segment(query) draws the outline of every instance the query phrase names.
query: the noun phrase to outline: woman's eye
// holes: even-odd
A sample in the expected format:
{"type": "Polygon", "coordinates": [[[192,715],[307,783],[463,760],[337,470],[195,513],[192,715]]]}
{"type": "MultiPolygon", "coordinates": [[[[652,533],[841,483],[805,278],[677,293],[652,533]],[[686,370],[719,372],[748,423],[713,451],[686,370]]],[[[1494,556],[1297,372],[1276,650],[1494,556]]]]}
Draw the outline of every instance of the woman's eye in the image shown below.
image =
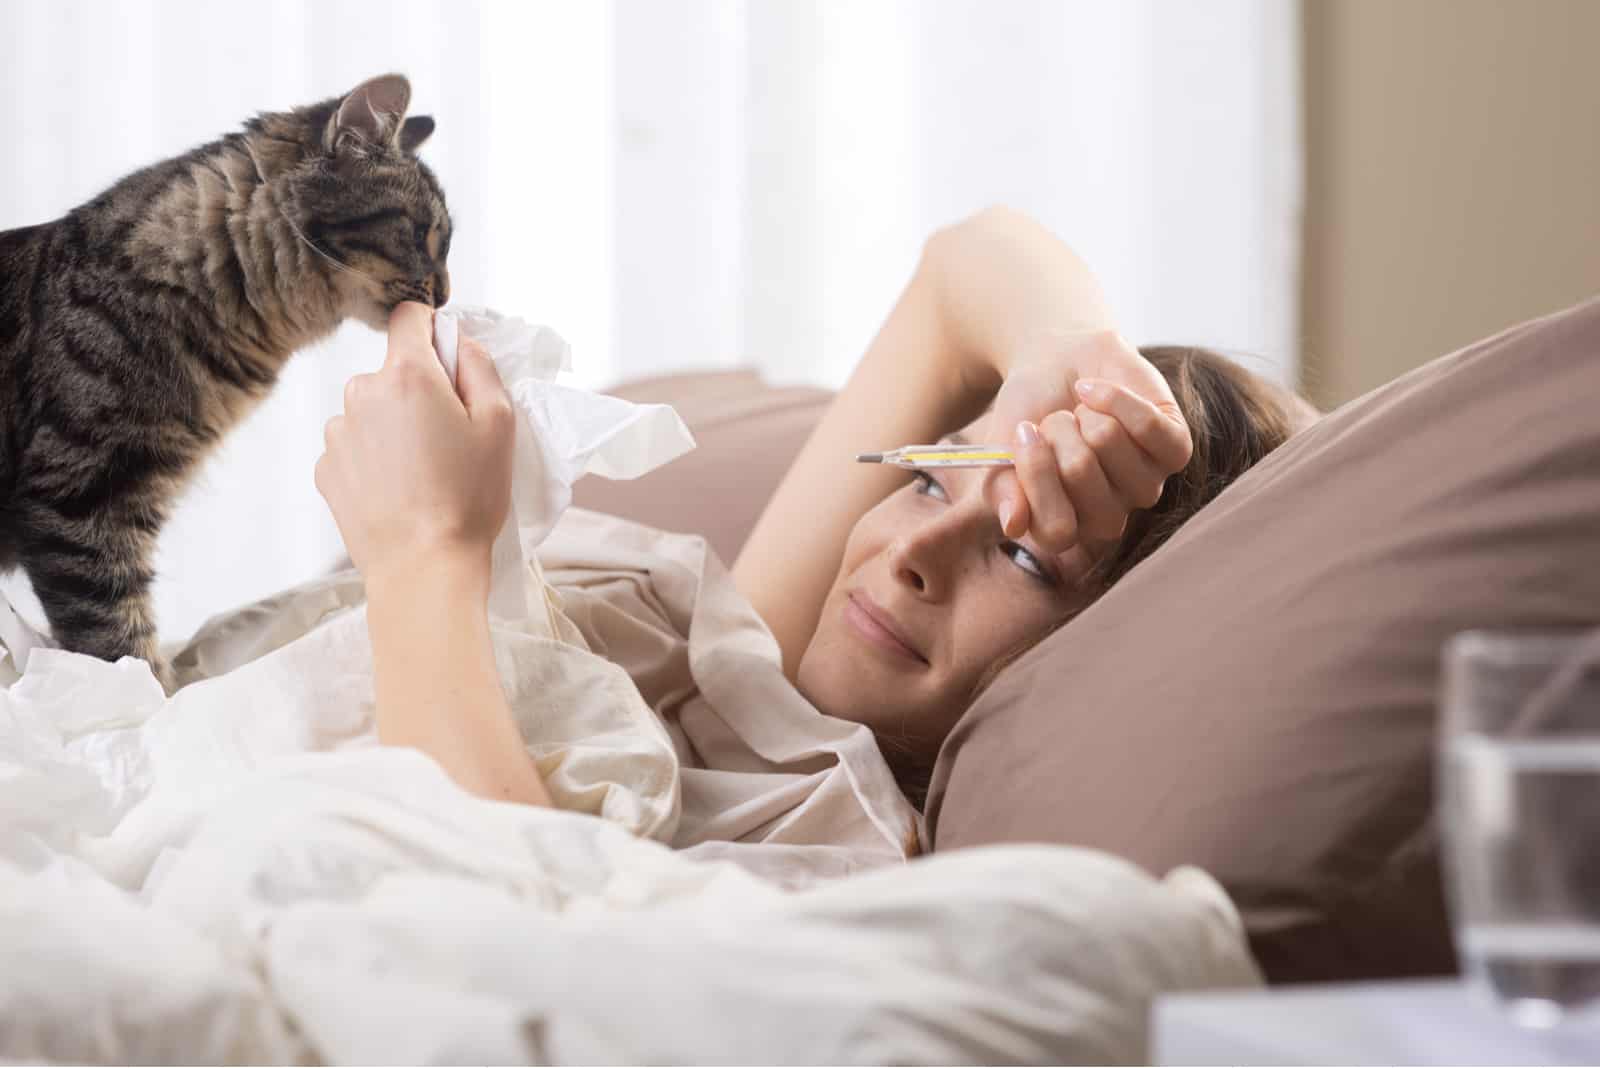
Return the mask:
{"type": "MultiPolygon", "coordinates": [[[[1054,588],[1057,583],[1054,574],[1044,566],[1036,555],[1020,543],[1013,541],[1004,541],[999,546],[1002,553],[1024,572],[1047,586],[1054,588]]],[[[944,488],[929,472],[918,470],[914,472],[914,493],[945,501],[949,499],[944,488]]]]}
{"type": "Polygon", "coordinates": [[[425,248],[430,227],[426,224],[418,223],[415,227],[415,240],[418,245],[425,248]]]}
{"type": "Polygon", "coordinates": [[[1055,578],[1031,551],[1019,543],[1011,541],[1001,543],[1000,550],[1021,569],[1030,575],[1050,586],[1055,586],[1055,578]]]}
{"type": "Polygon", "coordinates": [[[941,484],[925,471],[918,470],[913,472],[915,479],[916,492],[920,495],[935,496],[939,499],[948,501],[948,496],[941,484]]]}

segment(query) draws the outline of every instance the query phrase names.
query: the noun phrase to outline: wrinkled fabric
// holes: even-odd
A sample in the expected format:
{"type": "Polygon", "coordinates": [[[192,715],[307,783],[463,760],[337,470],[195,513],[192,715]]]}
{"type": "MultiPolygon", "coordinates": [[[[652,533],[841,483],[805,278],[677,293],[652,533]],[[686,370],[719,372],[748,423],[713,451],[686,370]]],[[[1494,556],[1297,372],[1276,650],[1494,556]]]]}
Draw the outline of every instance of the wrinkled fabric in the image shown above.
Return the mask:
{"type": "Polygon", "coordinates": [[[777,643],[702,538],[667,533],[599,514],[573,509],[537,553],[564,611],[594,651],[624,669],[668,731],[679,766],[683,810],[671,844],[704,855],[728,856],[794,886],[818,875],[836,875],[901,858],[918,848],[917,814],[904,799],[867,728],[819,714],[784,677],[777,643]]]}
{"type": "Polygon", "coordinates": [[[437,766],[411,750],[379,748],[284,760],[213,805],[140,893],[124,892],[63,857],[30,873],[0,861],[0,937],[9,965],[0,974],[0,1057],[80,1062],[573,1063],[1140,1063],[1147,1059],[1146,1017],[1159,992],[1257,983],[1231,906],[1210,878],[1190,868],[1159,882],[1114,857],[1061,847],[1010,847],[952,853],[787,893],[727,861],[695,860],[605,821],[562,811],[482,801],[456,788],[437,766]]]}
{"type": "Polygon", "coordinates": [[[512,450],[512,476],[508,515],[491,548],[492,573],[488,607],[491,617],[511,624],[543,617],[537,563],[531,563],[524,544],[542,542],[572,501],[572,485],[587,472],[617,480],[632,480],[694,449],[694,439],[674,409],[663,404],[637,404],[616,397],[557,384],[556,375],[571,368],[571,348],[555,330],[485,307],[453,305],[434,314],[434,349],[451,382],[455,383],[460,333],[465,330],[490,356],[511,400],[516,424],[512,450]]]}
{"type": "Polygon", "coordinates": [[[918,826],[865,728],[821,716],[783,678],[776,644],[703,541],[572,510],[543,545],[525,544],[546,614],[515,627],[491,624],[496,663],[517,724],[559,808],[546,809],[482,800],[463,791],[425,754],[377,745],[364,600],[358,574],[338,573],[213,620],[172,657],[182,688],[167,698],[146,666],[38,648],[0,703],[0,1057],[81,1061],[331,1062],[678,1061],[835,1062],[1143,1059],[1148,1000],[1158,991],[1256,982],[1231,904],[1207,875],[1190,869],[1158,882],[1118,860],[1075,850],[1013,848],[907,862],[918,826]]]}
{"type": "MultiPolygon", "coordinates": [[[[558,807],[610,819],[635,834],[748,863],[789,886],[903,859],[917,848],[917,814],[902,798],[867,729],[821,715],[783,678],[777,644],[704,541],[574,509],[542,546],[526,545],[543,613],[512,624],[490,624],[501,685],[526,744],[558,807]]],[[[212,620],[171,658],[181,689],[166,699],[142,661],[113,663],[45,647],[33,650],[27,673],[8,690],[18,772],[0,783],[1,827],[25,811],[59,842],[84,829],[65,821],[74,814],[115,832],[93,848],[123,886],[137,887],[172,821],[283,758],[376,746],[371,654],[360,574],[346,570],[212,620]],[[32,801],[60,794],[67,779],[84,782],[78,811],[58,803],[46,810],[32,801]],[[119,817],[139,808],[127,826],[119,817]]]]}

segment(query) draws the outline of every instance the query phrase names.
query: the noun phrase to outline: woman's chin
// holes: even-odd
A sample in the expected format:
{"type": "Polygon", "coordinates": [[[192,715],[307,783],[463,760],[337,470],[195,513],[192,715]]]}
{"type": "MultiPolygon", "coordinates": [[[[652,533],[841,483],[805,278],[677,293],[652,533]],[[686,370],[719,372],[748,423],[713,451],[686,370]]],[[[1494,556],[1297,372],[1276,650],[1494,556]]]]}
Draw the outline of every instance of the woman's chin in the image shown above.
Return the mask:
{"type": "Polygon", "coordinates": [[[812,705],[826,715],[871,726],[874,718],[895,698],[904,696],[904,680],[879,661],[880,654],[839,641],[840,635],[819,634],[808,647],[797,669],[795,679],[796,686],[812,705]]]}

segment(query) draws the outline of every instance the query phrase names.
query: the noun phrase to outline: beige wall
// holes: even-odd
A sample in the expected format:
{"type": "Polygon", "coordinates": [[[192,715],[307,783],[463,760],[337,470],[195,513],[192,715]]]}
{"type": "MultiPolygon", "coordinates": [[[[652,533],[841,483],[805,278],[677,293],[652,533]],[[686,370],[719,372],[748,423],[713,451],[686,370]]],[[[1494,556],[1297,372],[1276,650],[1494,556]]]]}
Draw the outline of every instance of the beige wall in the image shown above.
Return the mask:
{"type": "Polygon", "coordinates": [[[1600,0],[1303,0],[1306,87],[1307,191],[1302,316],[1302,358],[1306,391],[1324,405],[1341,402],[1443,353],[1516,322],[1600,293],[1600,0]]]}

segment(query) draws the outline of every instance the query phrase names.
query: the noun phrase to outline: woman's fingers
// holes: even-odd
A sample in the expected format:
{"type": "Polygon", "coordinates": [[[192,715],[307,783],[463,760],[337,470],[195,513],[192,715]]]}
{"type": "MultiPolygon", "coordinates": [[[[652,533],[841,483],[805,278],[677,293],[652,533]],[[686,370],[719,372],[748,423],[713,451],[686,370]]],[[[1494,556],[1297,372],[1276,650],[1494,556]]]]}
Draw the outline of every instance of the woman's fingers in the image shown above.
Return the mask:
{"type": "Polygon", "coordinates": [[[411,369],[429,372],[448,385],[449,380],[433,346],[433,308],[417,302],[407,301],[397,304],[390,314],[386,357],[382,370],[386,372],[411,369]]]}
{"type": "Polygon", "coordinates": [[[346,417],[342,415],[335,415],[329,419],[325,425],[324,437],[325,445],[325,451],[332,452],[342,437],[346,421],[346,417]]]}
{"type": "Polygon", "coordinates": [[[1063,552],[1079,541],[1086,539],[1097,541],[1114,538],[1125,528],[1128,511],[1113,490],[1097,455],[1084,439],[1076,415],[1069,410],[1052,413],[1042,424],[1044,435],[1053,448],[1057,476],[1075,512],[1078,528],[1073,537],[1058,543],[1045,543],[1044,547],[1053,552],[1063,552]]]}
{"type": "Polygon", "coordinates": [[[1015,478],[1021,490],[1004,526],[1008,537],[1031,535],[1046,552],[1065,553],[1086,540],[1097,544],[1116,538],[1124,528],[1130,508],[1114,489],[1098,455],[1084,437],[1073,412],[1064,410],[1052,413],[1038,428],[1029,422],[1019,424],[1013,449],[1015,478]]]}
{"type": "Polygon", "coordinates": [[[511,415],[511,403],[503,382],[492,359],[483,347],[463,333],[458,341],[457,391],[473,422],[503,420],[511,415]]]}
{"type": "Polygon", "coordinates": [[[1159,499],[1168,473],[1138,446],[1118,419],[1085,406],[1079,406],[1076,415],[1082,438],[1092,451],[1125,512],[1153,506],[1159,499]]]}
{"type": "Polygon", "coordinates": [[[347,414],[352,411],[355,406],[361,403],[361,398],[372,388],[377,376],[373,374],[358,374],[353,376],[347,381],[344,391],[344,410],[347,414]]]}
{"type": "Polygon", "coordinates": [[[1091,410],[1114,418],[1121,426],[1130,440],[1149,457],[1164,475],[1176,473],[1188,463],[1193,445],[1190,432],[1175,402],[1163,401],[1159,404],[1135,393],[1124,386],[1101,379],[1080,379],[1075,385],[1075,391],[1082,402],[1091,410]]]}
{"type": "Polygon", "coordinates": [[[331,478],[331,462],[325,452],[317,461],[314,467],[313,478],[314,485],[320,495],[326,500],[330,500],[331,478]]]}
{"type": "Polygon", "coordinates": [[[1076,512],[1063,486],[1057,469],[1054,449],[1033,422],[1023,421],[1016,428],[1013,449],[1013,471],[1022,493],[1012,499],[1014,505],[1002,524],[1007,537],[1019,537],[1026,533],[1032,535],[1041,547],[1051,552],[1064,551],[1076,540],[1078,524],[1076,512]]]}
{"type": "Polygon", "coordinates": [[[1130,512],[1156,504],[1168,476],[1184,469],[1194,450],[1189,428],[1167,382],[1125,339],[1108,331],[1049,340],[1045,352],[1011,369],[994,401],[991,426],[1009,429],[1031,420],[1041,428],[1048,458],[1019,442],[1015,470],[995,473],[986,480],[985,493],[1010,538],[1032,532],[1043,547],[1062,552],[1078,543],[1101,546],[1121,536],[1130,512]]]}

